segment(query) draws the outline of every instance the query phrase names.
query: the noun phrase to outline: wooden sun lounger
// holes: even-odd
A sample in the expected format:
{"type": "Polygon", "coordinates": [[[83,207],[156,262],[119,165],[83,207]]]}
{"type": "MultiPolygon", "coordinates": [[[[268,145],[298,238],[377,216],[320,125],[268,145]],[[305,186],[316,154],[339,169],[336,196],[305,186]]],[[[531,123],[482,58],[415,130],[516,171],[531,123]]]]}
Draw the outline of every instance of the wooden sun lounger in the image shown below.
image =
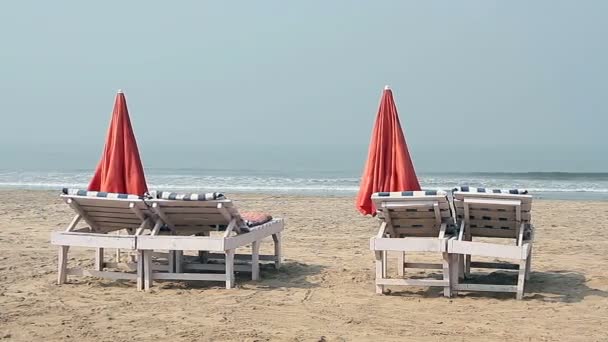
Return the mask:
{"type": "Polygon", "coordinates": [[[410,191],[399,193],[377,193],[372,196],[381,222],[378,234],[370,240],[370,249],[375,252],[376,264],[376,293],[383,294],[385,285],[418,286],[438,286],[443,287],[445,296],[451,296],[451,257],[447,251],[447,242],[452,236],[450,231],[453,227],[453,220],[446,192],[438,191],[410,191]],[[398,252],[398,261],[397,270],[400,277],[405,275],[404,268],[433,269],[442,270],[442,279],[396,279],[387,277],[387,254],[390,250],[398,252]],[[404,254],[408,252],[425,252],[440,253],[443,259],[442,263],[416,263],[404,260],[404,254]]]}
{"type": "Polygon", "coordinates": [[[140,268],[144,270],[142,281],[146,290],[152,286],[153,280],[201,280],[225,282],[227,289],[234,287],[234,271],[251,271],[253,281],[259,279],[259,261],[273,261],[278,269],[281,262],[281,234],[284,228],[283,219],[274,219],[249,230],[232,201],[224,198],[216,199],[190,200],[178,195],[172,197],[177,199],[156,199],[148,201],[151,205],[151,209],[156,215],[157,219],[150,235],[137,235],[137,248],[143,255],[140,268]],[[274,243],[274,255],[260,255],[259,251],[261,240],[272,236],[274,243]],[[152,259],[159,255],[168,257],[168,266],[154,265],[152,259]],[[236,255],[234,250],[251,244],[251,254],[236,255]],[[198,251],[199,258],[184,258],[183,251],[198,251]],[[248,261],[247,265],[235,265],[235,259],[248,261]],[[206,263],[210,259],[221,260],[222,264],[206,263]],[[185,271],[217,271],[214,273],[194,273],[185,271]],[[169,254],[159,254],[154,250],[168,250],[169,254]],[[218,227],[226,227],[224,231],[218,231],[218,227]],[[199,261],[194,263],[187,263],[183,261],[199,261]]]}
{"type": "Polygon", "coordinates": [[[453,193],[455,210],[460,228],[458,238],[448,241],[448,252],[459,255],[453,268],[454,272],[452,288],[454,293],[464,291],[515,292],[517,300],[523,298],[525,281],[529,278],[531,264],[534,229],[531,223],[531,207],[532,197],[523,191],[513,190],[509,191],[499,190],[490,190],[462,187],[453,193]],[[459,278],[469,277],[470,267],[479,268],[506,269],[518,269],[517,285],[491,284],[478,284],[460,283],[459,278]],[[471,262],[471,256],[493,257],[499,259],[507,259],[516,260],[515,264],[488,262],[471,262]],[[473,241],[476,237],[495,238],[495,242],[487,242],[473,241]],[[498,243],[502,240],[512,244],[498,243]]]}
{"type": "MultiPolygon", "coordinates": [[[[66,283],[68,275],[81,276],[91,276],[115,279],[122,279],[139,280],[138,274],[123,272],[105,271],[104,268],[121,266],[118,255],[115,263],[104,262],[104,249],[112,248],[136,251],[136,236],[142,233],[144,229],[151,229],[153,221],[152,216],[144,200],[137,196],[96,192],[88,192],[84,190],[70,190],[64,189],[64,194],[60,197],[77,213],[64,232],[53,232],[51,236],[51,244],[59,246],[58,267],[58,284],[66,283]],[[72,247],[96,248],[94,269],[74,268],[68,268],[68,250],[72,247]],[[108,233],[126,230],[129,235],[117,235],[108,233]],[[78,229],[77,226],[80,221],[86,222],[87,227],[78,229]]],[[[143,274],[143,269],[137,269],[139,273],[143,274]]]]}

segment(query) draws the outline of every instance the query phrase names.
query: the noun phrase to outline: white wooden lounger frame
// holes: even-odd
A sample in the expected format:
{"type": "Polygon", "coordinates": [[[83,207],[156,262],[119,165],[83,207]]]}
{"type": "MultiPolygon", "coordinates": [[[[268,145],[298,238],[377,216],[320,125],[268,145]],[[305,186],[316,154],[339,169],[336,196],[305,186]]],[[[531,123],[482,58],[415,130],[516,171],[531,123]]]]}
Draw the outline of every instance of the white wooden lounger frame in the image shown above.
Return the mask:
{"type": "Polygon", "coordinates": [[[140,281],[146,291],[152,286],[153,280],[200,280],[224,282],[227,289],[234,287],[234,271],[252,272],[252,280],[259,280],[259,260],[274,261],[276,268],[281,266],[281,234],[284,228],[283,219],[275,219],[254,228],[249,232],[240,229],[243,225],[243,221],[232,201],[225,199],[221,200],[191,201],[155,199],[150,201],[152,210],[156,215],[157,219],[150,235],[137,235],[137,248],[144,256],[138,260],[142,265],[137,268],[144,270],[143,277],[140,281]],[[169,265],[163,269],[167,272],[154,271],[162,269],[157,265],[153,266],[152,257],[159,254],[153,250],[169,250],[169,265]],[[272,237],[274,242],[274,255],[259,255],[260,241],[267,237],[272,237]],[[199,251],[201,263],[184,264],[183,251],[199,251]],[[251,244],[251,254],[235,254],[235,249],[251,244]],[[211,232],[217,230],[216,226],[226,226],[226,230],[219,236],[211,236],[211,232]],[[205,263],[209,259],[224,259],[224,265],[205,263]],[[224,273],[187,273],[188,270],[195,271],[224,271],[224,273]],[[235,259],[250,261],[249,265],[234,265],[235,259]],[[162,235],[161,226],[170,228],[170,235],[162,235]]]}
{"type": "Polygon", "coordinates": [[[58,284],[66,283],[68,275],[81,276],[91,276],[115,279],[121,279],[138,280],[138,287],[142,287],[140,279],[144,269],[137,269],[138,274],[123,272],[104,271],[105,267],[119,267],[119,253],[115,263],[104,262],[104,249],[111,248],[136,251],[136,236],[141,234],[146,229],[150,229],[153,220],[146,204],[140,199],[127,199],[107,198],[71,195],[61,195],[62,199],[77,213],[64,232],[53,232],[51,236],[51,244],[59,246],[58,265],[58,284]],[[95,264],[93,269],[75,268],[68,268],[68,252],[70,247],[96,248],[95,264]],[[130,235],[113,235],[107,233],[116,232],[126,228],[130,235]],[[82,220],[89,225],[85,228],[77,229],[77,224],[82,220]]]}
{"type": "Polygon", "coordinates": [[[447,251],[447,240],[452,237],[446,231],[449,225],[453,225],[453,219],[446,195],[412,197],[395,195],[391,192],[391,196],[380,196],[375,193],[372,197],[377,209],[381,222],[378,234],[370,239],[370,249],[375,252],[376,266],[376,293],[380,294],[384,293],[384,286],[389,285],[412,286],[438,286],[443,287],[445,296],[451,297],[451,274],[450,267],[454,263],[447,251]],[[400,277],[405,275],[404,268],[433,269],[441,269],[443,273],[442,279],[393,279],[387,277],[387,251],[398,251],[398,261],[397,270],[400,277]],[[442,253],[443,263],[423,263],[405,262],[405,252],[427,252],[442,253]]]}
{"type": "Polygon", "coordinates": [[[458,239],[448,241],[448,252],[461,256],[455,259],[458,265],[453,266],[454,274],[452,287],[454,294],[461,291],[515,292],[517,299],[523,299],[525,280],[529,279],[531,264],[534,229],[531,223],[531,208],[532,196],[528,195],[488,193],[474,193],[455,191],[454,196],[454,206],[460,226],[458,239]],[[475,284],[469,284],[459,283],[459,278],[465,278],[469,275],[471,267],[478,268],[503,269],[518,269],[517,285],[475,284]],[[471,262],[471,256],[482,256],[516,260],[516,264],[480,262],[471,262]],[[515,245],[473,241],[473,237],[504,238],[514,240],[515,245]]]}

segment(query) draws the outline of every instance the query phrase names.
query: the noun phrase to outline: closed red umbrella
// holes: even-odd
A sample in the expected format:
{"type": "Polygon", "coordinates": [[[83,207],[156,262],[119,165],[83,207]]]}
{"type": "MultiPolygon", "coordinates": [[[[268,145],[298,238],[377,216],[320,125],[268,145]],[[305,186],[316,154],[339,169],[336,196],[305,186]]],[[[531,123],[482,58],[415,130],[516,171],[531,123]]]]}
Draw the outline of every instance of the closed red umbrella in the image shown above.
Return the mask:
{"type": "Polygon", "coordinates": [[[101,160],[89,185],[88,190],[138,195],[142,195],[148,192],[144,172],[130,120],[125,97],[122,91],[119,90],[116,96],[114,107],[104,149],[101,160]]]}
{"type": "Polygon", "coordinates": [[[374,192],[415,191],[421,189],[408,150],[403,131],[400,124],[396,106],[393,97],[391,89],[387,86],[383,93],[372,134],[367,161],[361,180],[360,187],[356,202],[357,209],[364,215],[370,214],[375,216],[376,210],[370,197],[374,192]]]}

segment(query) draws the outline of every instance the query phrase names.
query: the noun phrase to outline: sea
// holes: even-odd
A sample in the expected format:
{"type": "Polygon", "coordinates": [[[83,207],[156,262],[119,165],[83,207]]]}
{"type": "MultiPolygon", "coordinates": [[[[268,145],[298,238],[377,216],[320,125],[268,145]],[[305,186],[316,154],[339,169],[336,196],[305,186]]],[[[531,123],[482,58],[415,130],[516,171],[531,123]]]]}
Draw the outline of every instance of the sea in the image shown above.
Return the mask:
{"type": "MultiPolygon", "coordinates": [[[[355,196],[359,188],[360,176],[353,172],[316,172],[312,171],[300,172],[288,172],[251,169],[146,168],[147,180],[150,189],[193,192],[253,193],[274,194],[289,194],[323,196],[355,196]]],[[[583,200],[608,200],[608,173],[524,172],[487,172],[449,173],[423,172],[418,175],[423,189],[433,189],[448,190],[464,185],[497,189],[526,189],[537,198],[583,200]]],[[[89,169],[55,170],[38,171],[34,170],[4,169],[0,171],[0,188],[19,189],[59,190],[64,187],[77,188],[86,188],[93,171],[89,169]]]]}
{"type": "MultiPolygon", "coordinates": [[[[159,190],[197,192],[288,194],[319,196],[355,196],[358,191],[360,179],[367,154],[367,146],[333,146],[326,144],[299,146],[280,145],[264,146],[243,145],[231,146],[207,142],[196,146],[173,146],[167,143],[156,145],[146,142],[139,144],[149,190],[159,190]]],[[[505,151],[489,163],[487,157],[476,165],[474,160],[461,161],[456,152],[436,157],[440,148],[427,151],[413,150],[414,161],[419,180],[423,189],[450,190],[457,186],[468,186],[505,189],[526,189],[536,198],[584,200],[608,200],[608,172],[529,172],[525,169],[554,169],[564,165],[576,165],[572,161],[583,154],[570,154],[566,163],[563,155],[549,156],[547,152],[527,155],[505,151]],[[508,170],[508,166],[522,164],[522,169],[508,170]],[[447,171],[445,164],[455,171],[447,171]],[[488,168],[499,172],[485,172],[488,168]]],[[[31,189],[60,191],[63,187],[86,188],[101,155],[103,138],[98,144],[88,146],[82,143],[61,145],[39,144],[12,146],[0,145],[0,189],[31,189]]]]}

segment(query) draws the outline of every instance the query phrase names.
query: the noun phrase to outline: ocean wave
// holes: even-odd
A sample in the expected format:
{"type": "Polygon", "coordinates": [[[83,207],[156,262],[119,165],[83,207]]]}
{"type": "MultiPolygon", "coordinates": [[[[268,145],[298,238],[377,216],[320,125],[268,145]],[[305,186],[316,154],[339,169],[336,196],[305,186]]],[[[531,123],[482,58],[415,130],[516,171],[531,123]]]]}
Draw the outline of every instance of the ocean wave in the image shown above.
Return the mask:
{"type": "MultiPolygon", "coordinates": [[[[266,175],[259,173],[239,175],[235,170],[232,175],[204,175],[204,170],[198,175],[193,169],[187,172],[164,170],[161,172],[150,172],[147,176],[149,189],[158,189],[179,190],[195,192],[211,191],[234,192],[275,192],[279,193],[338,194],[353,195],[359,190],[359,178],[350,176],[342,177],[290,177],[273,175],[266,175]]],[[[604,174],[592,174],[578,175],[568,178],[552,178],[538,177],[538,173],[518,173],[516,178],[511,172],[509,178],[499,173],[477,173],[447,174],[432,173],[420,175],[421,186],[426,189],[440,189],[449,190],[460,185],[491,188],[525,188],[533,194],[560,193],[571,199],[571,194],[594,194],[608,197],[608,178],[604,178],[604,174]],[[524,177],[524,175],[534,174],[534,177],[524,177]]],[[[91,176],[90,172],[79,171],[65,172],[37,172],[33,171],[23,172],[11,170],[12,171],[0,171],[0,188],[46,189],[50,190],[64,187],[83,188],[87,186],[91,176]]],[[[541,173],[545,175],[554,173],[541,173]]]]}

